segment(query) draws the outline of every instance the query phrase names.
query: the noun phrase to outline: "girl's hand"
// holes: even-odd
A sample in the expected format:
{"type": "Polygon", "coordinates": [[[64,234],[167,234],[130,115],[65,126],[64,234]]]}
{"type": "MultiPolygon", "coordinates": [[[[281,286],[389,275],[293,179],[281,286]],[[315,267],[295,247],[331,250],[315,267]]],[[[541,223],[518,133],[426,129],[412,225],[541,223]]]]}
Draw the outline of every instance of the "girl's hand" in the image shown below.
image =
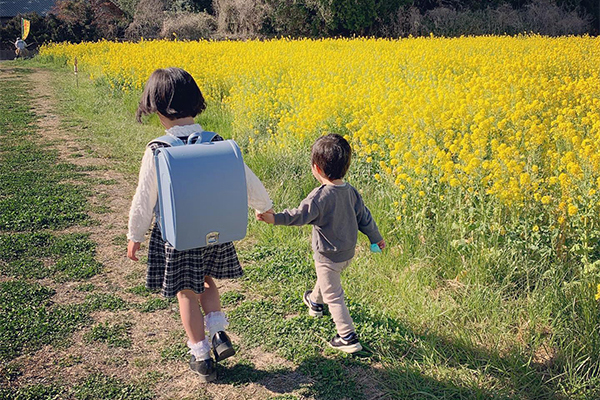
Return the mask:
{"type": "Polygon", "coordinates": [[[385,240],[383,238],[381,241],[377,243],[377,244],[382,251],[386,246],[385,240]]]}
{"type": "Polygon", "coordinates": [[[136,257],[136,253],[140,248],[140,242],[134,242],[130,240],[128,242],[127,257],[134,261],[138,261],[138,258],[136,257]]]}
{"type": "Polygon", "coordinates": [[[263,213],[257,213],[256,216],[257,220],[265,222],[269,224],[274,224],[274,213],[273,209],[271,209],[263,213]]]}
{"type": "Polygon", "coordinates": [[[265,213],[260,213],[257,211],[255,212],[256,218],[258,221],[262,221],[271,224],[275,223],[274,222],[274,218],[273,213],[274,215],[274,210],[271,208],[270,210],[263,212],[265,213]]]}

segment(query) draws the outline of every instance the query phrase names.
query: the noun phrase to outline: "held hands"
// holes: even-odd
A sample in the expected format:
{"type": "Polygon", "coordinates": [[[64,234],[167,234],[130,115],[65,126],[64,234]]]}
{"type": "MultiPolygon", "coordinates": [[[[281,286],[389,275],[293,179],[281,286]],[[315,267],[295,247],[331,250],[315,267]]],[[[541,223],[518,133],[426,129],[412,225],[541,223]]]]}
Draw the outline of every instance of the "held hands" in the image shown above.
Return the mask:
{"type": "Polygon", "coordinates": [[[267,223],[270,224],[274,224],[274,211],[275,210],[271,209],[263,213],[255,212],[256,218],[258,221],[262,221],[267,223]]]}
{"type": "Polygon", "coordinates": [[[128,242],[127,254],[128,258],[129,258],[134,261],[138,261],[138,258],[136,257],[136,253],[140,248],[140,242],[134,242],[130,240],[128,242]]]}

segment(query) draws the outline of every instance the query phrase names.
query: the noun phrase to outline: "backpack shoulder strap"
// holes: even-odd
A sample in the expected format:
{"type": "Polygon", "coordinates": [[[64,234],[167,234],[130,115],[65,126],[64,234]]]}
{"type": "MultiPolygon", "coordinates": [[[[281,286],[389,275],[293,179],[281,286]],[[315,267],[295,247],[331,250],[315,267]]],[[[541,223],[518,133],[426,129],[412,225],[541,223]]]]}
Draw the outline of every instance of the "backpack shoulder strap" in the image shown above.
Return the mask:
{"type": "Polygon", "coordinates": [[[156,138],[149,142],[147,146],[149,146],[153,144],[159,144],[165,145],[168,147],[172,147],[184,145],[184,142],[180,139],[174,136],[169,135],[165,135],[160,137],[156,138]]]}

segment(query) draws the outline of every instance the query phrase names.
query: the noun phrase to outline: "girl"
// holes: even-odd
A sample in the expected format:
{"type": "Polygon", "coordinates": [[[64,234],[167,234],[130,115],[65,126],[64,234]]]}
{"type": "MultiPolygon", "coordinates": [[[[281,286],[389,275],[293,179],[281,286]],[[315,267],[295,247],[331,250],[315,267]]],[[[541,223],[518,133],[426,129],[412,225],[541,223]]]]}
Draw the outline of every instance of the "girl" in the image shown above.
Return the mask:
{"type": "MultiPolygon", "coordinates": [[[[159,289],[165,297],[177,297],[182,322],[187,335],[191,355],[190,368],[206,382],[216,379],[216,369],[210,354],[211,345],[217,362],[236,353],[225,331],[229,322],[221,309],[219,292],[213,279],[236,278],[243,274],[232,242],[183,251],[178,251],[162,239],[159,226],[156,222],[152,230],[148,252],[147,280],[146,287],[155,290],[159,289]],[[205,338],[205,321],[209,337],[205,338]]],[[[206,107],[204,99],[196,83],[190,74],[178,67],[154,70],[147,82],[136,115],[137,121],[141,123],[141,116],[153,113],[157,114],[168,135],[173,135],[185,141],[190,134],[203,131],[202,127],[194,122],[194,117],[202,112],[206,107]]],[[[128,246],[128,257],[137,262],[136,254],[152,221],[158,199],[158,185],[154,162],[154,151],[162,144],[150,143],[147,147],[141,163],[138,186],[133,199],[129,215],[128,246]]],[[[245,166],[249,205],[258,213],[271,210],[272,203],[263,185],[249,168],[245,166]]],[[[217,135],[214,140],[224,140],[217,135]]]]}

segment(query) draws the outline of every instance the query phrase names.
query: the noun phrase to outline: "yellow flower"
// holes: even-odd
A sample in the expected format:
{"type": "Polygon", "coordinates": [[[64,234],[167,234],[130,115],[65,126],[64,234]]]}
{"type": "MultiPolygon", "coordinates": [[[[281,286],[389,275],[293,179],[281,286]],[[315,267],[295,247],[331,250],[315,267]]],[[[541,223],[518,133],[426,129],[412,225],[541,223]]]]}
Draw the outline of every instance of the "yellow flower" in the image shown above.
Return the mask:
{"type": "Polygon", "coordinates": [[[541,199],[542,204],[548,205],[551,201],[551,197],[547,195],[545,197],[544,195],[541,199]]]}
{"type": "Polygon", "coordinates": [[[575,215],[578,211],[578,207],[572,204],[571,203],[568,207],[568,215],[571,216],[575,215]]]}

